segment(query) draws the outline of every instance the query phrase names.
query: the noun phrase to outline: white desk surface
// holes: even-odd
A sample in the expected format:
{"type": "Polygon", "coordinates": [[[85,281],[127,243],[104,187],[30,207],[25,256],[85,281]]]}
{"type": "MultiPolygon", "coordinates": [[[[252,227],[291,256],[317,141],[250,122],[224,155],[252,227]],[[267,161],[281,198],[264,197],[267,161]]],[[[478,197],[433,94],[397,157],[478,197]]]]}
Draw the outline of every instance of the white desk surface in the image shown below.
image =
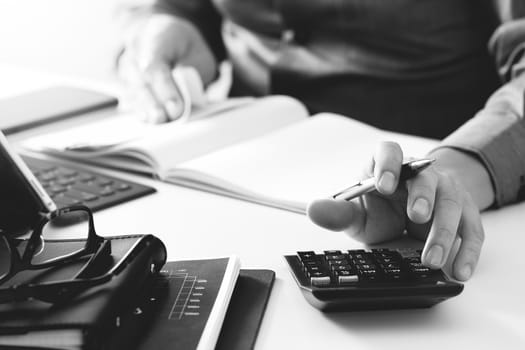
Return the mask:
{"type": "Polygon", "coordinates": [[[341,347],[351,349],[404,349],[409,348],[442,349],[450,346],[454,349],[491,349],[504,344],[504,349],[525,349],[525,303],[523,299],[525,262],[520,251],[525,244],[522,216],[525,211],[525,204],[485,214],[483,219],[487,236],[482,258],[475,276],[466,285],[462,294],[430,309],[323,314],[307,303],[292,277],[282,256],[300,250],[346,249],[362,247],[343,234],[326,231],[313,225],[304,216],[179,187],[146,181],[158,189],[158,193],[96,214],[97,230],[103,234],[128,233],[153,233],[162,239],[168,248],[170,259],[237,254],[244,267],[273,269],[276,273],[275,284],[258,338],[256,349],[278,349],[289,348],[312,349],[341,347]]]}
{"type": "Polygon", "coordinates": [[[153,233],[164,241],[168,249],[170,260],[194,257],[221,256],[235,254],[240,257],[243,267],[273,269],[276,273],[276,280],[256,345],[256,349],[378,349],[492,349],[500,346],[506,349],[525,349],[525,304],[522,293],[525,288],[525,261],[522,257],[525,241],[523,222],[525,204],[514,205],[501,210],[488,212],[482,215],[487,238],[480,263],[474,277],[466,285],[462,294],[430,309],[339,313],[323,314],[309,305],[294,282],[282,255],[302,250],[347,249],[363,247],[340,233],[330,232],[314,226],[305,216],[162,183],[126,174],[118,174],[126,178],[152,185],[158,189],[158,193],[96,213],[95,218],[98,232],[103,235],[138,233],[153,233]]]}
{"type": "Polygon", "coordinates": [[[158,189],[157,193],[95,214],[97,231],[104,235],[136,233],[152,233],[162,239],[167,246],[170,260],[237,254],[245,268],[267,268],[276,271],[276,280],[256,345],[256,349],[282,349],[287,348],[310,349],[330,348],[361,349],[397,349],[418,348],[442,350],[444,346],[454,349],[491,349],[503,345],[505,349],[525,349],[525,303],[523,299],[525,265],[521,252],[525,243],[522,217],[525,210],[525,204],[508,207],[503,210],[486,213],[483,218],[487,237],[481,260],[473,279],[467,283],[462,294],[430,309],[339,313],[323,314],[309,305],[303,297],[288,269],[282,256],[300,250],[349,249],[362,247],[343,234],[326,231],[311,224],[306,217],[296,214],[132,176],[123,175],[128,178],[152,185],[158,189]]]}

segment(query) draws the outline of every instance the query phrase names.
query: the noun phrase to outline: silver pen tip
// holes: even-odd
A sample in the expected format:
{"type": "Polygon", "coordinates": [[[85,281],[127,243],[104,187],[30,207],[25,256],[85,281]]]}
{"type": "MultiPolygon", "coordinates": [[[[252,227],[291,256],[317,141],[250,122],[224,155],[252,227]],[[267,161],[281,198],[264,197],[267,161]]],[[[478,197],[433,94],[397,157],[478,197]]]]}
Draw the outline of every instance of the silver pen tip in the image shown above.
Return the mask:
{"type": "Polygon", "coordinates": [[[420,159],[414,160],[409,162],[411,168],[414,169],[426,168],[427,167],[436,161],[434,160],[436,159],[431,159],[423,158],[425,159],[420,159]]]}

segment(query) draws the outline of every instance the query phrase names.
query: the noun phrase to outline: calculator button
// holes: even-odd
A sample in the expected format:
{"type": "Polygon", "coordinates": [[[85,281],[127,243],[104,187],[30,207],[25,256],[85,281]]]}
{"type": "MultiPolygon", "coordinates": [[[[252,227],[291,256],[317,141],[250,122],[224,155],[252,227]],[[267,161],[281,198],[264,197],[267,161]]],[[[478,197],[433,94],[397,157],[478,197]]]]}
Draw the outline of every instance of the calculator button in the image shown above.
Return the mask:
{"type": "Polygon", "coordinates": [[[432,270],[426,267],[409,267],[408,271],[412,274],[428,274],[432,273],[432,270]]]}
{"type": "Polygon", "coordinates": [[[371,255],[365,254],[349,254],[350,259],[356,263],[364,264],[368,263],[372,263],[375,262],[374,256],[370,254],[371,255]]]}
{"type": "Polygon", "coordinates": [[[374,269],[369,269],[365,270],[358,270],[358,274],[362,279],[370,281],[373,281],[378,279],[378,274],[376,270],[374,269]]]}
{"type": "Polygon", "coordinates": [[[408,268],[411,269],[423,268],[427,269],[429,268],[425,266],[420,262],[411,262],[409,263],[408,264],[408,268]]]}
{"type": "Polygon", "coordinates": [[[327,276],[329,277],[328,273],[324,272],[325,271],[322,271],[318,272],[313,272],[311,273],[311,277],[323,277],[327,276]]]}
{"type": "Polygon", "coordinates": [[[352,258],[353,259],[366,259],[366,257],[364,253],[356,253],[354,254],[349,254],[352,258]]]}
{"type": "Polygon", "coordinates": [[[397,263],[383,263],[379,265],[384,269],[398,269],[402,266],[400,264],[396,262],[397,263]]]}
{"type": "Polygon", "coordinates": [[[305,268],[306,273],[310,275],[311,274],[317,272],[323,272],[324,269],[322,267],[318,266],[310,266],[305,268]]]}
{"type": "Polygon", "coordinates": [[[421,264],[421,259],[419,258],[406,258],[402,260],[404,261],[404,262],[408,264],[421,264]]]}
{"type": "Polygon", "coordinates": [[[351,273],[348,271],[340,271],[336,273],[337,279],[338,284],[355,283],[359,281],[359,279],[358,275],[351,273]]]}
{"type": "Polygon", "coordinates": [[[345,260],[347,257],[345,255],[339,254],[337,255],[326,255],[325,257],[327,261],[338,260],[345,260]]]}
{"type": "Polygon", "coordinates": [[[316,255],[315,252],[311,251],[303,251],[297,253],[301,261],[309,260],[314,260],[316,259],[316,255]]]}
{"type": "Polygon", "coordinates": [[[384,276],[385,280],[390,281],[401,281],[403,278],[401,274],[385,274],[384,276]]]}
{"type": "Polygon", "coordinates": [[[423,267],[413,267],[415,268],[410,268],[409,271],[415,273],[431,273],[431,270],[429,268],[423,267]]]}
{"type": "Polygon", "coordinates": [[[401,257],[406,258],[416,258],[420,259],[420,254],[417,250],[409,248],[403,248],[401,249],[397,249],[397,250],[401,256],[401,257]]]}
{"type": "Polygon", "coordinates": [[[325,249],[324,254],[328,256],[331,255],[340,255],[343,253],[339,250],[326,250],[325,249]]]}
{"type": "Polygon", "coordinates": [[[394,262],[398,262],[402,260],[400,257],[393,255],[389,256],[375,256],[376,260],[379,262],[387,262],[385,263],[394,262]]]}
{"type": "Polygon", "coordinates": [[[379,248],[377,249],[373,249],[370,251],[380,253],[386,252],[388,252],[391,251],[387,248],[379,248]]]}
{"type": "Polygon", "coordinates": [[[341,265],[339,266],[333,266],[332,265],[331,270],[335,272],[340,271],[354,271],[354,269],[349,265],[341,265]]]}
{"type": "Polygon", "coordinates": [[[388,268],[383,271],[386,276],[401,275],[401,269],[397,268],[388,268]]]}
{"type": "Polygon", "coordinates": [[[329,266],[336,266],[349,265],[349,262],[345,260],[331,260],[329,261],[328,262],[329,266]]]}
{"type": "Polygon", "coordinates": [[[367,270],[374,269],[376,268],[375,264],[360,264],[355,266],[359,269],[367,270]]]}
{"type": "Polygon", "coordinates": [[[331,281],[331,280],[330,276],[326,276],[326,275],[324,276],[315,276],[310,278],[311,284],[315,286],[325,286],[330,285],[331,281]]]}
{"type": "Polygon", "coordinates": [[[322,271],[324,270],[322,265],[321,265],[316,262],[306,262],[304,263],[303,264],[303,268],[306,274],[307,273],[317,271],[322,271]]]}
{"type": "Polygon", "coordinates": [[[303,261],[302,263],[305,268],[316,266],[322,266],[320,262],[316,261],[303,261]]]}

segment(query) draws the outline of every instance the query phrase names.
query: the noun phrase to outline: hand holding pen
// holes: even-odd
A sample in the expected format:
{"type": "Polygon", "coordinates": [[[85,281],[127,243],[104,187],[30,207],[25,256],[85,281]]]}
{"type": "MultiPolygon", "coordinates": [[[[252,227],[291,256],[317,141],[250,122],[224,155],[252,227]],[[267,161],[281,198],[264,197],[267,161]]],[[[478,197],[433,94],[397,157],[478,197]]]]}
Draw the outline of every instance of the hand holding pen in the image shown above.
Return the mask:
{"type": "Polygon", "coordinates": [[[403,154],[399,146],[392,142],[385,142],[380,145],[372,160],[372,164],[365,172],[364,180],[334,195],[337,199],[332,198],[315,200],[309,205],[308,214],[312,221],[325,228],[336,231],[344,231],[353,238],[368,244],[372,244],[401,237],[405,232],[412,237],[426,241],[422,256],[422,263],[432,268],[442,268],[449,259],[453,262],[452,269],[453,277],[463,281],[469,279],[475,269],[480,253],[484,235],[478,208],[462,185],[452,176],[430,160],[420,160],[403,164],[403,154]],[[458,238],[460,243],[457,253],[453,248],[458,238]]]}
{"type": "MultiPolygon", "coordinates": [[[[376,190],[376,185],[377,179],[371,176],[370,178],[360,181],[353,185],[331,196],[335,199],[342,199],[347,201],[356,198],[372,191],[376,190]]],[[[400,183],[406,181],[416,176],[419,172],[424,170],[434,162],[434,159],[419,159],[405,162],[402,166],[399,178],[400,183]]]]}

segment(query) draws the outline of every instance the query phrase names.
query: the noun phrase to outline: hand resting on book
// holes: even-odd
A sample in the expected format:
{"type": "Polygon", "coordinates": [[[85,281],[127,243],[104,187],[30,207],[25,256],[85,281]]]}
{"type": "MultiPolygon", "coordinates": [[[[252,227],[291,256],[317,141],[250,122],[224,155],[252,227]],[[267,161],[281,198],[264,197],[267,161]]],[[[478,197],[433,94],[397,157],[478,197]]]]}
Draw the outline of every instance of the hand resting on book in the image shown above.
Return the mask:
{"type": "MultiPolygon", "coordinates": [[[[480,205],[474,201],[466,187],[458,177],[452,175],[440,166],[439,158],[435,164],[404,184],[397,185],[404,154],[398,144],[391,142],[382,142],[366,170],[363,178],[375,177],[377,190],[350,201],[327,199],[314,200],[308,207],[308,214],[312,221],[323,227],[336,231],[344,231],[353,238],[371,244],[400,237],[405,231],[410,235],[426,241],[422,256],[422,262],[427,266],[433,268],[442,268],[450,257],[453,262],[452,268],[454,277],[459,280],[469,279],[477,264],[484,238],[484,233],[479,214],[480,205]],[[458,239],[462,240],[456,253],[454,248],[458,239]]],[[[468,159],[465,154],[465,162],[476,161],[468,159]]]]}
{"type": "Polygon", "coordinates": [[[190,67],[195,71],[199,81],[209,84],[216,75],[218,67],[211,51],[198,29],[186,20],[163,14],[153,14],[146,20],[139,23],[131,32],[124,51],[119,60],[119,72],[121,77],[132,87],[140,101],[136,106],[145,112],[147,120],[153,123],[161,123],[180,119],[185,114],[188,107],[184,90],[173,71],[182,65],[190,67]]]}

